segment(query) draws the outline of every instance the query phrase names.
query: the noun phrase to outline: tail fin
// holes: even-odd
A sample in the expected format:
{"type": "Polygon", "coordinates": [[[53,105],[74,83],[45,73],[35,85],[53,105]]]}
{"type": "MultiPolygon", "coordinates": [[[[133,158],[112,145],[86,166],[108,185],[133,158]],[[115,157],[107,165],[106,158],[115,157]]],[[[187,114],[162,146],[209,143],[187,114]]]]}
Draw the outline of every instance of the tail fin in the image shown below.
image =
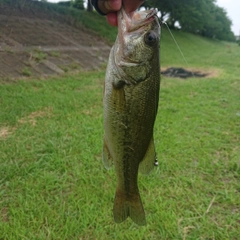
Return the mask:
{"type": "Polygon", "coordinates": [[[113,211],[114,219],[116,223],[120,223],[127,219],[128,216],[137,224],[142,226],[147,224],[146,223],[146,222],[144,210],[139,193],[131,194],[131,196],[127,196],[126,194],[118,190],[117,191],[115,197],[113,211]]]}

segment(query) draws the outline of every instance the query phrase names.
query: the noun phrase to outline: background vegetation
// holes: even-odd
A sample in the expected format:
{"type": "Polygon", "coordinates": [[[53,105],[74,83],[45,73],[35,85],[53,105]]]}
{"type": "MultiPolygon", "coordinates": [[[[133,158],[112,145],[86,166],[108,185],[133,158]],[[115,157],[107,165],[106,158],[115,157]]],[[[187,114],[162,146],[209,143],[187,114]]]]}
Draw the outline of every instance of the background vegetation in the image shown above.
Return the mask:
{"type": "MultiPolygon", "coordinates": [[[[237,41],[231,29],[232,22],[227,15],[226,11],[221,7],[216,4],[216,0],[160,0],[148,0],[142,5],[148,8],[158,8],[160,15],[160,20],[165,21],[169,24],[170,28],[175,28],[177,22],[182,31],[189,32],[210,38],[214,38],[222,40],[231,41],[237,41]]],[[[73,7],[80,9],[84,9],[83,4],[84,0],[74,0],[66,2],[61,2],[58,4],[73,7]]],[[[87,0],[87,11],[94,11],[90,4],[91,0],[87,0]]]]}
{"type": "Polygon", "coordinates": [[[158,8],[161,14],[161,21],[165,20],[171,28],[174,28],[177,21],[182,30],[207,37],[212,38],[216,38],[222,40],[232,41],[236,41],[235,37],[231,30],[232,23],[224,9],[216,5],[216,0],[160,0],[148,0],[145,4],[146,7],[153,7],[158,8]]]}
{"type": "MultiPolygon", "coordinates": [[[[184,31],[192,33],[211,38],[222,40],[235,42],[236,38],[231,30],[232,23],[224,9],[216,5],[216,0],[160,0],[147,0],[143,6],[147,8],[158,8],[160,15],[160,21],[166,21],[171,29],[175,28],[177,22],[178,28],[184,31]]],[[[74,15],[70,14],[75,20],[79,18],[83,19],[85,15],[83,10],[84,8],[84,0],[73,0],[61,2],[57,4],[48,3],[47,0],[41,0],[42,6],[53,11],[60,12],[64,12],[67,16],[70,13],[75,13],[74,15]],[[74,10],[80,10],[81,12],[77,12],[74,10]]],[[[9,3],[16,6],[21,7],[28,8],[32,4],[36,5],[36,1],[32,0],[0,0],[0,6],[5,3],[9,3]]],[[[90,3],[92,0],[87,0],[87,8],[88,12],[93,12],[93,9],[90,3]]]]}
{"type": "MultiPolygon", "coordinates": [[[[172,31],[190,65],[186,65],[168,31],[163,29],[161,39],[161,67],[173,66],[194,68],[212,72],[211,77],[204,79],[193,78],[186,80],[162,78],[159,111],[155,127],[155,136],[159,162],[159,167],[149,176],[139,176],[139,186],[147,216],[148,225],[144,227],[137,226],[130,220],[118,225],[113,222],[112,209],[116,183],[114,170],[107,171],[103,168],[101,157],[103,129],[102,124],[102,94],[105,70],[40,80],[33,79],[21,80],[11,84],[4,82],[0,86],[0,239],[107,239],[220,239],[239,240],[240,224],[240,147],[239,143],[240,131],[240,80],[239,47],[235,44],[208,39],[177,31],[172,31]]],[[[116,33],[116,28],[111,32],[102,19],[102,31],[109,31],[110,42],[116,33]]],[[[94,17],[88,23],[94,30],[100,21],[94,17]]]]}

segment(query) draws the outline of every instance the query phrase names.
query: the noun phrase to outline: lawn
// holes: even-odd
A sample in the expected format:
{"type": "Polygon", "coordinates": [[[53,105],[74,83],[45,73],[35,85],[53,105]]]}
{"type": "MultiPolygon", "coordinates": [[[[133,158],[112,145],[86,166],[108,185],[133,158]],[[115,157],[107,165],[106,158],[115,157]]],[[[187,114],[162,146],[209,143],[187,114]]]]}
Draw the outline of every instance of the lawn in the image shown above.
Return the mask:
{"type": "Polygon", "coordinates": [[[173,32],[188,62],[186,65],[168,31],[164,30],[162,34],[161,55],[161,63],[162,67],[177,66],[212,71],[213,75],[206,79],[191,78],[187,80],[162,78],[159,110],[154,130],[159,162],[159,166],[148,176],[139,175],[139,186],[147,218],[147,225],[143,227],[136,226],[130,219],[121,224],[114,224],[112,210],[116,184],[114,169],[108,171],[104,169],[101,158],[103,129],[103,114],[102,97],[104,77],[104,70],[39,80],[34,79],[22,80],[12,83],[0,83],[0,236],[0,240],[31,239],[152,239],[228,239],[235,240],[239,239],[240,225],[240,61],[240,48],[235,44],[214,41],[179,32],[173,32]]]}

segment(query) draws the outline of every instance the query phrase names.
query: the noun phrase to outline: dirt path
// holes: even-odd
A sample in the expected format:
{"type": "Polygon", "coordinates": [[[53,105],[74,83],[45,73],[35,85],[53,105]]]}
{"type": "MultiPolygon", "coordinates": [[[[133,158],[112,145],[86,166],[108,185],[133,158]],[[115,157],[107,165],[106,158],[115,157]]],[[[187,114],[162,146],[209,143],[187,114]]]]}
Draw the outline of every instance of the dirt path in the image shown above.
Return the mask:
{"type": "Polygon", "coordinates": [[[86,70],[90,70],[98,68],[105,64],[107,60],[110,48],[101,38],[96,35],[92,34],[81,28],[73,27],[63,21],[49,20],[46,15],[39,13],[37,15],[26,12],[22,12],[17,9],[6,9],[0,11],[0,79],[14,79],[25,76],[38,77],[64,73],[65,72],[86,70]]]}

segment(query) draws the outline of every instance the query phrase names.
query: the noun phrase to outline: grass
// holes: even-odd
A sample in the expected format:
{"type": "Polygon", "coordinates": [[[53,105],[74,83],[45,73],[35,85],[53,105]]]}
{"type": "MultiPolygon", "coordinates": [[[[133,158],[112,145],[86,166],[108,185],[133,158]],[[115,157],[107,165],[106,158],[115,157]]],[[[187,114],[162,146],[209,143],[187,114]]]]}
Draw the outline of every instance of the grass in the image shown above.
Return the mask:
{"type": "Polygon", "coordinates": [[[41,51],[42,50],[35,49],[34,51],[30,52],[31,58],[37,62],[40,62],[46,59],[48,55],[48,54],[41,51]]]}
{"type": "Polygon", "coordinates": [[[29,68],[28,67],[24,67],[21,72],[23,76],[30,77],[31,76],[31,72],[29,68]]]}
{"type": "MultiPolygon", "coordinates": [[[[189,67],[210,70],[216,72],[214,76],[204,79],[193,78],[186,80],[162,78],[159,111],[155,126],[155,136],[159,162],[159,167],[149,176],[139,176],[139,186],[147,217],[147,226],[139,227],[130,220],[118,225],[113,222],[112,211],[116,182],[114,170],[106,171],[101,161],[103,127],[102,112],[102,98],[104,71],[84,73],[43,80],[22,80],[11,84],[1,83],[0,90],[0,239],[108,239],[212,239],[239,239],[240,225],[240,147],[239,143],[240,131],[240,68],[238,60],[240,49],[237,45],[209,40],[180,32],[173,32],[189,63],[189,67]]],[[[162,66],[180,66],[187,67],[167,31],[162,30],[161,61],[162,66]]]]}

